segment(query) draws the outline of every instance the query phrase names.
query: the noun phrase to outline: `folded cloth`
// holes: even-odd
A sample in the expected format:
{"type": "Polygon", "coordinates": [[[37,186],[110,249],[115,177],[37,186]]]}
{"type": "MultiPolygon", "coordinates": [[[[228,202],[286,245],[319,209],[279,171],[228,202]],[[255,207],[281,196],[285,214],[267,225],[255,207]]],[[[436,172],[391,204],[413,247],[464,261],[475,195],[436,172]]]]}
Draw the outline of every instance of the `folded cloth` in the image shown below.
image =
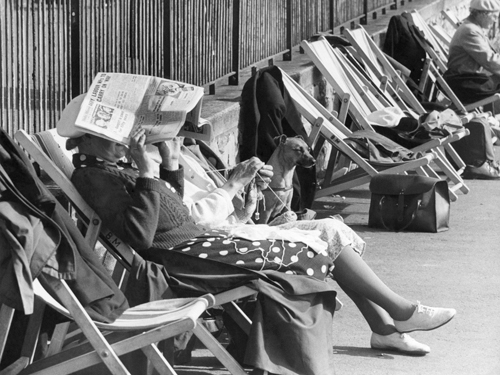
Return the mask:
{"type": "Polygon", "coordinates": [[[363,157],[367,159],[371,162],[383,162],[387,163],[394,162],[399,162],[412,160],[421,157],[422,153],[415,153],[406,148],[399,145],[393,141],[373,131],[363,130],[355,132],[345,140],[351,147],[363,157]]]}
{"type": "Polygon", "coordinates": [[[367,116],[367,120],[373,125],[388,127],[396,127],[399,123],[402,118],[406,117],[406,115],[400,108],[396,107],[387,107],[380,110],[375,111],[371,113],[367,116]]]}
{"type": "Polygon", "coordinates": [[[436,110],[422,115],[419,120],[422,127],[428,131],[431,131],[437,129],[442,129],[446,131],[451,134],[458,130],[463,129],[463,125],[460,118],[452,109],[448,109],[441,111],[436,110]]]}

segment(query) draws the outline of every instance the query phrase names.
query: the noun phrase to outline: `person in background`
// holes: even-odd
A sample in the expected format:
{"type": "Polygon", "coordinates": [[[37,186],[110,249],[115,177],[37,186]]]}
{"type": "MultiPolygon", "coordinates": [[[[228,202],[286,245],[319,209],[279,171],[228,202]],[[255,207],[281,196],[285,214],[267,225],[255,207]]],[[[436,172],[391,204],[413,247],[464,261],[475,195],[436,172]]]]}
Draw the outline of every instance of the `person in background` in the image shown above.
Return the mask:
{"type": "Polygon", "coordinates": [[[500,3],[496,0],[472,0],[470,7],[470,14],[457,29],[450,43],[447,70],[444,77],[461,101],[468,104],[500,92],[500,55],[492,46],[488,37],[488,31],[498,20],[500,9],[500,3]]]}
{"type": "MultiPolygon", "coordinates": [[[[488,35],[488,31],[499,20],[500,4],[497,0],[472,0],[470,4],[470,14],[457,29],[450,43],[447,70],[443,76],[453,91],[464,104],[472,103],[500,92],[500,55],[491,44],[488,35]]],[[[500,167],[495,159],[494,151],[491,142],[491,128],[488,124],[484,124],[485,160],[482,165],[468,165],[463,175],[467,178],[500,179],[500,167]]],[[[500,101],[493,104],[495,113],[500,113],[500,101]]]]}

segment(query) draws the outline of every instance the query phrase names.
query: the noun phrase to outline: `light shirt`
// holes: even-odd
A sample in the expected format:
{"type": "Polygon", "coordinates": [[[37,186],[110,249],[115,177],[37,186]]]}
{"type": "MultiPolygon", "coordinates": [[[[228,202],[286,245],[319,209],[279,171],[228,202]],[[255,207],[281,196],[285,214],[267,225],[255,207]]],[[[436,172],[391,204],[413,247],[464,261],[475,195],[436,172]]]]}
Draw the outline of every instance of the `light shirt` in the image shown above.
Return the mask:
{"type": "Polygon", "coordinates": [[[450,44],[448,63],[448,73],[453,74],[476,73],[481,73],[489,75],[500,75],[500,55],[492,47],[487,36],[487,31],[482,28],[468,19],[466,19],[459,27],[456,31],[450,44]]]}

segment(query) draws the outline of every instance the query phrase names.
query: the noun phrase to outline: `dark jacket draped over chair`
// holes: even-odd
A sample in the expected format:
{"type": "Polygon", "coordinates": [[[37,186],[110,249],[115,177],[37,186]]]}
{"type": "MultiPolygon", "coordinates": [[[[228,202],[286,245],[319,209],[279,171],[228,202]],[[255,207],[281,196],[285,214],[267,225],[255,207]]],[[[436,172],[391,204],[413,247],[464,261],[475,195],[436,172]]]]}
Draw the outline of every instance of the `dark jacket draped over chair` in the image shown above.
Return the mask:
{"type": "MultiPolygon", "coordinates": [[[[278,67],[272,66],[258,71],[244,85],[241,97],[241,108],[239,125],[240,141],[240,160],[246,160],[254,156],[258,157],[266,163],[276,148],[274,138],[283,134],[289,137],[300,135],[307,140],[307,133],[302,123],[301,118],[286,89],[283,84],[281,72],[278,67]]],[[[298,166],[294,176],[294,194],[292,202],[292,210],[299,211],[311,207],[316,189],[316,168],[305,168],[298,166]]]]}

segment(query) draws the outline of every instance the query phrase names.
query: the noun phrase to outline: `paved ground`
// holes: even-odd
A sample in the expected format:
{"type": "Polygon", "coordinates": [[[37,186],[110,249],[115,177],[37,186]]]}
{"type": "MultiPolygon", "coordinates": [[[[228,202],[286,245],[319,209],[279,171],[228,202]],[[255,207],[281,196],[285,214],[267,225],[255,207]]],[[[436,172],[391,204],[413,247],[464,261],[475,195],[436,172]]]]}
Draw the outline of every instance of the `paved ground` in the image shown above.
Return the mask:
{"type": "MultiPolygon", "coordinates": [[[[500,374],[500,181],[489,181],[469,180],[470,194],[460,196],[451,206],[450,230],[440,233],[397,233],[378,231],[367,227],[369,202],[369,193],[367,185],[345,193],[345,200],[339,197],[324,199],[316,203],[314,208],[322,215],[340,213],[345,221],[363,237],[369,245],[364,259],[392,289],[411,300],[419,300],[428,305],[454,307],[458,312],[456,317],[447,325],[435,331],[412,333],[413,337],[430,346],[433,352],[424,357],[412,357],[377,351],[369,349],[370,332],[366,323],[352,302],[340,290],[339,297],[344,304],[343,308],[334,318],[334,350],[332,374],[445,374],[463,375],[474,374],[489,375],[500,374]]],[[[228,374],[204,351],[196,349],[193,363],[202,367],[183,366],[179,368],[179,374],[193,375],[210,374],[228,374]]]]}

